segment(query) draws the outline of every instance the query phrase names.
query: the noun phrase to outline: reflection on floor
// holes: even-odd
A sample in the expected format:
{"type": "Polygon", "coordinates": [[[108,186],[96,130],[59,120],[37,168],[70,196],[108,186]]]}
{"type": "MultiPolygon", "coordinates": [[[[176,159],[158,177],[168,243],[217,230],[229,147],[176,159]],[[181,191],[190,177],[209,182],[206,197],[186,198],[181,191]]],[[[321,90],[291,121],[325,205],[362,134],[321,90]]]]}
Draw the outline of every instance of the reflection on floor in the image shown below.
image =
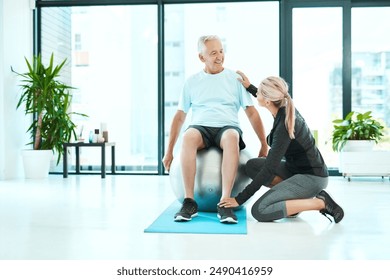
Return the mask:
{"type": "Polygon", "coordinates": [[[331,177],[328,190],[343,207],[345,211],[345,219],[339,224],[331,223],[316,211],[304,212],[296,219],[285,219],[271,223],[259,223],[252,218],[249,211],[252,200],[247,203],[248,217],[248,235],[163,234],[147,233],[142,232],[175,199],[167,176],[150,176],[108,175],[106,179],[102,179],[97,175],[71,175],[66,180],[60,175],[51,175],[46,180],[9,180],[0,182],[0,259],[5,260],[33,259],[50,260],[101,260],[188,259],[295,260],[325,260],[329,259],[342,260],[390,260],[390,185],[389,178],[352,178],[351,183],[341,177],[331,177]]]}

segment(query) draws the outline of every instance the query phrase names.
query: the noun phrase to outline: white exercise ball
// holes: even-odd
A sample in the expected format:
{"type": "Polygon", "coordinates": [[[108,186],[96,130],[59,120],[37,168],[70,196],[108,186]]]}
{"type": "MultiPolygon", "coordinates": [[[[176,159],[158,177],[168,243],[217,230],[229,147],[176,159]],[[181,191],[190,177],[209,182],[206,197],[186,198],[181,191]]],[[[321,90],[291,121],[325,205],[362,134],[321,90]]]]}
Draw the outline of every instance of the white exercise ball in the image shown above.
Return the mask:
{"type": "MultiPolygon", "coordinates": [[[[220,149],[213,147],[206,150],[202,150],[197,153],[195,182],[194,187],[194,198],[198,205],[198,210],[208,212],[216,212],[217,208],[217,204],[220,200],[222,193],[222,179],[221,175],[222,153],[220,149]]],[[[178,200],[182,203],[184,198],[184,186],[180,161],[180,155],[176,155],[171,165],[169,175],[172,189],[178,200]]],[[[238,168],[231,196],[234,197],[244,189],[251,181],[245,172],[245,165],[248,160],[252,158],[246,150],[241,150],[240,152],[238,168]]]]}

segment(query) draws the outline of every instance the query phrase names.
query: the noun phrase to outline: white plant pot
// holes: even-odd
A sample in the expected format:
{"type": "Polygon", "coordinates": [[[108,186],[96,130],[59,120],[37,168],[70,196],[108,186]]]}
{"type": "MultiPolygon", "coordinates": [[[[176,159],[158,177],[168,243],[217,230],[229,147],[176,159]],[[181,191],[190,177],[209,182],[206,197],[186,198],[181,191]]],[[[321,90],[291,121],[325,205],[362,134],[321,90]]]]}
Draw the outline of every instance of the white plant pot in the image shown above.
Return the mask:
{"type": "Polygon", "coordinates": [[[50,163],[53,154],[52,150],[22,150],[23,163],[24,167],[25,178],[30,179],[42,179],[47,178],[49,173],[50,163]]]}
{"type": "Polygon", "coordinates": [[[348,140],[342,150],[344,152],[351,152],[355,151],[357,152],[372,151],[375,144],[375,141],[369,140],[348,140]]]}

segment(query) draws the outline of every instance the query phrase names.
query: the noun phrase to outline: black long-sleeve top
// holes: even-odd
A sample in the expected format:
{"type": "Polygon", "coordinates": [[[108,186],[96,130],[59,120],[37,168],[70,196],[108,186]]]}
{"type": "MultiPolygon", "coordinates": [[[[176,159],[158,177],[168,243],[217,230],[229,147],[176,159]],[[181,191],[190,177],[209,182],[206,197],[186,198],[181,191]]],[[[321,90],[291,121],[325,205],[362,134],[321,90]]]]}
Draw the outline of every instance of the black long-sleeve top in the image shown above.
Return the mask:
{"type": "MultiPolygon", "coordinates": [[[[262,169],[248,186],[240,193],[235,198],[238,204],[242,204],[248,200],[262,185],[269,185],[275,177],[275,171],[283,158],[286,162],[286,167],[293,175],[298,174],[309,174],[324,177],[328,177],[328,170],[321,154],[315,144],[315,140],[311,132],[304,119],[296,109],[295,114],[295,139],[290,139],[287,129],[285,125],[286,111],[286,107],[281,107],[278,111],[275,117],[272,129],[270,133],[267,137],[267,142],[270,147],[270,149],[264,165],[262,169]]],[[[254,87],[248,89],[253,95],[254,87]]]]}

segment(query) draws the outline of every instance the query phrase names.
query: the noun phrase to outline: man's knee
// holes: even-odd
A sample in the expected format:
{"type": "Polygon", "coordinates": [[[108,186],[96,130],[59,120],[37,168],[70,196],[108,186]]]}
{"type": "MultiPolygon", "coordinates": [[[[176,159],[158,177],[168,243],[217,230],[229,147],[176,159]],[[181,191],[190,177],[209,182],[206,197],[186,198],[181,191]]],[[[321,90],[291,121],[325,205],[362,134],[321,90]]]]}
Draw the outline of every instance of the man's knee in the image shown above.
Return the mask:
{"type": "Polygon", "coordinates": [[[235,141],[237,141],[238,143],[239,138],[239,134],[237,130],[232,128],[225,130],[222,135],[222,140],[235,141]]]}
{"type": "Polygon", "coordinates": [[[220,145],[222,149],[227,148],[237,148],[237,150],[239,146],[239,142],[240,136],[236,129],[227,129],[227,130],[223,132],[220,143],[220,145]]]}
{"type": "Polygon", "coordinates": [[[202,148],[204,147],[203,139],[201,134],[197,129],[193,128],[189,128],[183,135],[183,141],[182,143],[183,147],[187,147],[187,148],[191,147],[195,149],[202,148]]]}

